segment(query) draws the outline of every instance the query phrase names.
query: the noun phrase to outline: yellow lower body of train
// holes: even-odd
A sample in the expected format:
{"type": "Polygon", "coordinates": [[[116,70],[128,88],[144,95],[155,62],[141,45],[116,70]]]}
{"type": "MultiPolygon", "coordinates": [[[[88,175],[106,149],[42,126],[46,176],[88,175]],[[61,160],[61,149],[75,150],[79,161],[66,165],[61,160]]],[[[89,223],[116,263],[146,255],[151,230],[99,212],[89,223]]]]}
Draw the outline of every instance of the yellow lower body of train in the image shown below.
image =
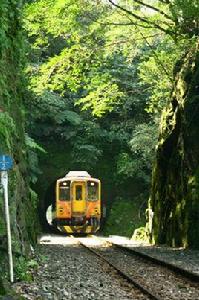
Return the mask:
{"type": "Polygon", "coordinates": [[[71,171],[63,178],[57,180],[56,187],[56,198],[55,207],[52,212],[53,218],[53,225],[57,227],[60,231],[65,232],[69,234],[90,233],[95,233],[99,230],[100,226],[101,214],[101,185],[100,180],[91,177],[87,172],[83,171],[71,171]]]}

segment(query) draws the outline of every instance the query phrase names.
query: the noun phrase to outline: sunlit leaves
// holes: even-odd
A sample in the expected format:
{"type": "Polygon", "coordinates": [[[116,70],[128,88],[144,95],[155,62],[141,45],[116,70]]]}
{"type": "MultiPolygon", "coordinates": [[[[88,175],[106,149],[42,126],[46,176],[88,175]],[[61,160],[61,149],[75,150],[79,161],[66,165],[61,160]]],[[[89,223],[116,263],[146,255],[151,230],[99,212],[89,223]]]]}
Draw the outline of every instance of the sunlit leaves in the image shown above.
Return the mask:
{"type": "Polygon", "coordinates": [[[74,25],[76,25],[75,28],[81,30],[80,26],[77,25],[76,18],[81,14],[81,8],[78,2],[74,0],[64,0],[66,1],[58,0],[40,0],[27,5],[24,12],[25,20],[25,26],[29,33],[29,36],[33,36],[38,38],[44,37],[51,33],[54,37],[57,36],[65,36],[66,32],[70,33],[72,30],[74,25]]]}
{"type": "MultiPolygon", "coordinates": [[[[111,113],[116,115],[115,119],[108,124],[108,131],[105,135],[106,140],[112,143],[117,143],[118,147],[125,147],[130,153],[129,161],[123,158],[118,160],[123,162],[122,168],[127,168],[130,177],[136,173],[136,165],[132,166],[132,155],[138,160],[138,154],[128,142],[135,137],[133,132],[138,124],[146,121],[146,113],[144,109],[150,95],[154,106],[159,105],[170,88],[166,78],[161,70],[161,64],[165,65],[166,70],[169,63],[165,58],[167,54],[159,55],[160,51],[156,49],[160,34],[151,26],[136,23],[132,26],[120,26],[112,24],[132,21],[117,10],[104,9],[104,2],[94,8],[93,4],[88,1],[63,1],[59,0],[49,1],[39,0],[37,4],[33,3],[26,10],[27,16],[26,27],[33,42],[33,50],[38,60],[30,67],[28,72],[31,76],[30,85],[31,89],[39,95],[40,104],[35,106],[37,118],[42,123],[44,135],[49,136],[53,131],[53,126],[56,126],[56,131],[63,139],[70,139],[77,133],[76,143],[73,147],[74,160],[85,162],[93,155],[97,161],[101,154],[101,149],[97,142],[104,131],[100,128],[91,135],[87,130],[92,128],[93,124],[86,124],[76,112],[72,113],[73,106],[70,110],[67,105],[68,99],[72,99],[75,109],[79,109],[95,117],[102,118],[111,113]],[[81,129],[85,138],[78,141],[81,129]],[[154,51],[158,51],[159,60],[155,60],[154,51]],[[65,125],[70,126],[70,130],[64,130],[65,125]],[[154,86],[158,86],[158,91],[154,92],[154,86]],[[39,51],[34,51],[37,46],[39,51]],[[96,137],[96,141],[92,140],[96,137]]],[[[150,168],[145,166],[146,158],[139,153],[139,167],[143,175],[148,172],[150,168]]],[[[134,8],[139,15],[147,13],[137,4],[134,8]]],[[[153,22],[157,22],[156,12],[148,16],[153,22]]],[[[142,130],[143,140],[147,135],[147,131],[142,130]]],[[[151,162],[153,156],[148,156],[148,167],[151,162]]]]}
{"type": "Polygon", "coordinates": [[[161,112],[162,108],[167,104],[171,93],[173,79],[172,81],[174,61],[178,58],[178,54],[175,50],[174,44],[170,49],[164,49],[167,43],[163,43],[163,46],[158,48],[153,51],[149,52],[150,55],[147,54],[145,58],[139,67],[140,71],[140,76],[142,84],[148,85],[148,90],[151,95],[148,104],[147,111],[155,113],[161,112]]]}
{"type": "Polygon", "coordinates": [[[89,91],[87,96],[78,100],[76,104],[82,105],[82,109],[84,110],[91,109],[93,115],[98,117],[102,116],[105,112],[110,111],[108,112],[112,111],[115,106],[115,105],[119,104],[120,101],[119,101],[123,94],[119,89],[117,85],[111,82],[113,81],[109,80],[108,82],[102,83],[99,82],[99,85],[94,88],[91,84],[91,88],[93,87],[94,89],[90,91],[89,91]]]}
{"type": "Polygon", "coordinates": [[[120,1],[106,0],[110,3],[121,12],[132,26],[143,28],[149,28],[147,29],[153,28],[163,32],[171,35],[174,34],[173,28],[175,23],[170,14],[167,5],[166,5],[160,1],[153,0],[149,1],[134,0],[130,1],[120,1]]]}
{"type": "Polygon", "coordinates": [[[86,81],[86,74],[89,70],[89,66],[92,54],[89,50],[82,45],[76,44],[70,48],[65,49],[58,55],[52,57],[45,63],[43,63],[39,69],[38,75],[34,76],[31,81],[31,84],[35,92],[40,93],[47,89],[54,91],[58,91],[63,95],[67,89],[74,92],[81,88],[81,84],[86,81]]]}

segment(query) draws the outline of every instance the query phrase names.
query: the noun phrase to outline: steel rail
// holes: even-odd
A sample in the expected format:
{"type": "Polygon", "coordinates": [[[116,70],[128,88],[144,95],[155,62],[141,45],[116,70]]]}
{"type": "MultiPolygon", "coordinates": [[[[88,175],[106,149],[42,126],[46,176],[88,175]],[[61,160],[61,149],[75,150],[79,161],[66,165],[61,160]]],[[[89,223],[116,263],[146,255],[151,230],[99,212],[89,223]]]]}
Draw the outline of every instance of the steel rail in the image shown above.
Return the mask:
{"type": "Polygon", "coordinates": [[[101,254],[95,250],[93,248],[86,245],[83,242],[79,241],[79,244],[97,256],[103,261],[105,262],[118,273],[121,277],[125,279],[130,283],[132,284],[144,294],[148,296],[150,298],[148,299],[159,300],[165,300],[160,296],[155,294],[154,292],[150,291],[143,286],[139,281],[125,273],[111,262],[101,254]]]}
{"type": "Polygon", "coordinates": [[[127,252],[131,254],[132,255],[137,256],[144,259],[148,261],[150,261],[156,264],[166,268],[172,271],[176,274],[179,274],[186,278],[195,282],[199,282],[199,274],[197,274],[182,268],[173,264],[157,258],[151,256],[147,254],[126,246],[118,244],[112,242],[112,245],[117,248],[127,252]]]}

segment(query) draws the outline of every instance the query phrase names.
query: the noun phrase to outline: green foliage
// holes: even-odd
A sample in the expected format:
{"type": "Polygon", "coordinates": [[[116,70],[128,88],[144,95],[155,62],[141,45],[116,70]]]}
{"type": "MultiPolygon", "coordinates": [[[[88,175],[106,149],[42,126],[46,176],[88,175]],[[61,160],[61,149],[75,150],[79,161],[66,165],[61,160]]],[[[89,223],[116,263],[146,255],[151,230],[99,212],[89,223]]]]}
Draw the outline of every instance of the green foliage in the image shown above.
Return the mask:
{"type": "Polygon", "coordinates": [[[36,211],[37,211],[38,205],[38,196],[36,192],[34,190],[30,189],[30,194],[31,204],[35,210],[36,211]]]}
{"type": "MultiPolygon", "coordinates": [[[[119,87],[113,73],[106,67],[107,57],[103,48],[104,42],[104,29],[93,18],[93,6],[86,1],[79,1],[82,6],[81,12],[75,9],[73,13],[78,15],[70,16],[67,5],[62,7],[62,14],[64,11],[64,17],[63,21],[70,24],[71,18],[74,26],[72,36],[69,32],[71,28],[67,26],[62,27],[64,34],[68,36],[67,43],[63,44],[58,54],[55,54],[57,50],[53,48],[54,55],[50,56],[45,60],[42,59],[41,63],[34,64],[28,68],[28,72],[33,74],[30,83],[32,90],[40,94],[47,90],[58,92],[64,97],[67,93],[75,94],[75,98],[80,98],[74,103],[80,104],[84,110],[91,109],[93,115],[101,116],[108,111],[112,111],[115,105],[122,100],[124,93],[119,87]],[[85,19],[85,14],[91,18],[85,19]],[[90,48],[93,43],[95,49],[90,48]]],[[[54,1],[55,5],[49,7],[47,15],[40,16],[40,10],[37,10],[37,6],[33,4],[27,7],[25,11],[26,20],[25,25],[31,36],[32,34],[40,36],[42,27],[48,36],[49,30],[54,39],[57,38],[57,32],[60,39],[62,39],[63,32],[59,34],[59,29],[55,34],[53,24],[49,23],[47,29],[45,23],[51,16],[51,9],[55,14],[55,18],[59,24],[61,16],[56,7],[59,1],[54,1]],[[32,9],[34,7],[35,14],[37,12],[40,17],[36,32],[34,31],[35,21],[31,28],[32,9]]],[[[96,9],[95,18],[100,20],[101,16],[101,9],[96,9]]],[[[78,5],[71,2],[70,8],[78,5]]],[[[44,1],[39,1],[38,6],[44,3],[44,1]]]]}
{"type": "Polygon", "coordinates": [[[0,277],[0,295],[5,295],[6,291],[3,285],[3,283],[0,277]]]}
{"type": "MultiPolygon", "coordinates": [[[[28,128],[33,135],[37,136],[48,137],[53,138],[55,135],[62,139],[69,139],[76,135],[78,128],[82,122],[82,118],[78,113],[74,111],[74,106],[71,102],[71,100],[67,103],[67,99],[63,98],[56,94],[48,91],[37,97],[38,98],[33,98],[31,102],[31,112],[29,112],[29,119],[28,128]]],[[[30,103],[26,103],[27,107],[30,103]]]]}
{"type": "Polygon", "coordinates": [[[140,124],[136,126],[131,139],[129,142],[130,147],[133,154],[137,156],[139,160],[143,161],[144,168],[152,169],[151,168],[151,163],[153,160],[155,152],[154,149],[157,142],[157,123],[156,123],[152,121],[147,124],[140,124]]]}
{"type": "Polygon", "coordinates": [[[154,158],[155,148],[157,141],[157,134],[154,134],[157,129],[157,124],[153,123],[147,124],[140,124],[136,126],[133,132],[133,136],[129,142],[129,147],[131,152],[127,153],[121,153],[118,158],[117,163],[117,170],[118,174],[126,177],[127,178],[137,178],[142,180],[147,185],[149,185],[151,178],[150,171],[152,167],[152,162],[154,158]]]}
{"type": "Polygon", "coordinates": [[[25,139],[26,145],[29,149],[33,150],[37,150],[41,152],[45,153],[45,150],[40,146],[29,136],[28,135],[27,133],[25,136],[25,139]]]}
{"type": "Polygon", "coordinates": [[[17,279],[21,281],[24,281],[29,282],[33,280],[32,273],[33,269],[37,269],[38,268],[38,264],[36,260],[32,259],[31,260],[27,260],[25,257],[21,256],[20,257],[16,259],[15,266],[15,274],[17,279]]]}
{"type": "Polygon", "coordinates": [[[174,0],[172,4],[170,4],[170,9],[173,19],[176,20],[176,25],[178,33],[179,34],[186,34],[191,37],[199,34],[198,18],[199,14],[199,10],[198,1],[196,0],[174,0]]]}
{"type": "Polygon", "coordinates": [[[109,235],[119,235],[124,236],[131,237],[133,233],[136,228],[144,225],[145,221],[145,219],[139,215],[138,211],[139,203],[136,199],[123,199],[118,197],[114,203],[113,203],[110,211],[110,215],[107,222],[106,221],[105,227],[103,230],[104,234],[109,235]]]}
{"type": "MultiPolygon", "coordinates": [[[[44,174],[45,172],[52,182],[69,168],[76,169],[86,169],[106,180],[105,194],[112,190],[123,190],[125,185],[129,187],[122,193],[130,195],[134,192],[131,188],[128,180],[134,178],[145,189],[149,187],[151,169],[156,133],[156,128],[151,121],[145,110],[151,91],[147,90],[147,81],[141,83],[140,70],[140,64],[151,53],[151,49],[144,44],[142,33],[129,27],[123,27],[104,25],[118,20],[123,21],[125,16],[110,8],[104,1],[97,5],[89,1],[82,0],[74,1],[61,1],[57,0],[49,1],[40,0],[26,5],[24,12],[24,26],[27,31],[31,48],[29,65],[26,69],[26,73],[29,78],[29,87],[32,94],[27,99],[26,105],[28,119],[27,126],[29,136],[33,137],[36,142],[47,147],[48,151],[46,159],[42,156],[44,174]],[[146,142],[150,141],[150,151],[146,146],[142,150],[142,139],[146,142]]],[[[150,41],[155,44],[156,33],[149,29],[150,41]]],[[[108,207],[113,199],[109,198],[108,207]]]]}
{"type": "Polygon", "coordinates": [[[121,153],[118,159],[117,166],[118,174],[124,176],[126,177],[124,178],[133,178],[133,176],[136,176],[137,179],[140,179],[144,181],[142,182],[148,185],[150,182],[150,173],[149,175],[146,169],[146,171],[143,169],[144,167],[143,163],[138,160],[137,158],[132,158],[129,154],[125,153],[121,153]]]}
{"type": "MultiPolygon", "coordinates": [[[[180,59],[186,52],[197,35],[198,23],[196,19],[197,11],[196,2],[186,1],[187,7],[179,0],[175,0],[170,3],[163,1],[152,1],[141,4],[134,1],[117,1],[116,5],[120,5],[129,12],[111,8],[110,1],[99,1],[98,5],[92,1],[80,0],[76,1],[72,0],[63,1],[59,0],[39,0],[26,5],[24,12],[24,26],[27,31],[31,48],[29,65],[26,70],[31,94],[26,103],[28,120],[27,125],[28,134],[39,144],[47,146],[50,151],[47,155],[43,168],[47,172],[50,168],[52,177],[61,175],[66,168],[88,169],[104,177],[103,169],[110,175],[104,178],[111,178],[110,190],[117,190],[120,194],[124,193],[123,199],[130,199],[134,189],[139,193],[144,189],[146,196],[149,189],[151,177],[151,173],[158,133],[158,125],[162,111],[169,101],[173,86],[173,78],[180,59]],[[137,185],[135,189],[130,186],[131,181],[137,185]],[[53,161],[48,159],[52,155],[56,156],[53,161]]],[[[37,165],[36,158],[31,157],[33,167],[37,165]]],[[[116,208],[115,217],[120,212],[116,208]]],[[[115,213],[113,209],[109,218],[115,213]]]]}
{"type": "MultiPolygon", "coordinates": [[[[6,112],[2,113],[0,113],[0,137],[4,142],[4,151],[10,151],[12,148],[10,137],[11,135],[16,136],[16,130],[14,121],[12,117],[6,112]]],[[[0,149],[1,152],[3,150],[1,149],[0,149]]]]}
{"type": "Polygon", "coordinates": [[[73,150],[72,155],[73,162],[80,165],[82,169],[90,168],[90,166],[95,167],[99,159],[102,155],[102,150],[98,149],[96,146],[92,145],[87,145],[83,143],[75,143],[73,150]]]}
{"type": "MultiPolygon", "coordinates": [[[[10,208],[10,214],[12,234],[12,238],[13,252],[23,250],[24,255],[28,252],[30,231],[36,231],[35,222],[31,222],[32,228],[28,227],[28,220],[35,218],[34,209],[29,196],[29,177],[27,171],[26,151],[24,127],[24,105],[23,107],[25,81],[22,72],[25,62],[25,52],[26,52],[21,23],[22,1],[10,0],[1,0],[0,7],[0,95],[0,154],[5,153],[10,155],[14,161],[14,165],[13,169],[9,171],[9,196],[12,204],[10,208]]],[[[7,256],[1,253],[0,256],[0,294],[4,292],[11,295],[13,291],[5,291],[1,283],[1,278],[4,279],[7,275],[7,256]]],[[[4,240],[6,236],[6,228],[4,222],[4,209],[2,193],[0,195],[0,239],[4,248],[4,240]]]]}
{"type": "MultiPolygon", "coordinates": [[[[40,146],[27,134],[25,134],[25,142],[27,150],[28,166],[29,173],[30,179],[32,183],[36,183],[37,179],[39,174],[41,174],[41,171],[39,167],[38,157],[38,153],[46,153],[44,149],[40,146]]],[[[36,210],[36,206],[34,206],[35,208],[36,210]]]]}
{"type": "Polygon", "coordinates": [[[180,39],[178,43],[174,43],[170,36],[166,36],[160,41],[158,38],[150,51],[143,56],[142,62],[139,66],[139,76],[141,80],[141,84],[146,87],[150,95],[148,102],[147,111],[150,113],[159,115],[170,100],[171,92],[173,88],[173,79],[174,67],[183,55],[189,48],[192,42],[185,39],[180,39]]]}
{"type": "MultiPolygon", "coordinates": [[[[101,117],[104,113],[108,111],[111,112],[114,108],[115,105],[119,103],[119,99],[122,97],[123,93],[119,91],[119,89],[117,85],[113,83],[112,84],[110,79],[107,83],[102,84],[101,80],[95,84],[99,87],[95,87],[95,90],[90,92],[89,93],[85,98],[81,98],[80,100],[75,103],[78,104],[82,104],[83,106],[83,110],[87,110],[90,108],[94,116],[101,117]]],[[[93,85],[91,85],[91,88],[93,88],[93,85]]]]}

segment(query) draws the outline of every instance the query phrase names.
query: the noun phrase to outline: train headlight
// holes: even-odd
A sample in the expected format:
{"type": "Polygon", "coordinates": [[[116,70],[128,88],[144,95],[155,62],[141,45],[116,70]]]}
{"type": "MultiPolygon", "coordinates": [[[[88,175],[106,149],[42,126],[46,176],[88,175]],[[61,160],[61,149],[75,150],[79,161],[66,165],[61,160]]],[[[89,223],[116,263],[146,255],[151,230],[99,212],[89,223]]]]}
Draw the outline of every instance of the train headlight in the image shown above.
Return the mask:
{"type": "Polygon", "coordinates": [[[99,215],[99,209],[96,207],[94,210],[94,214],[97,215],[99,215]]]}
{"type": "Polygon", "coordinates": [[[59,207],[58,210],[60,214],[63,214],[64,211],[63,207],[59,207]]]}

